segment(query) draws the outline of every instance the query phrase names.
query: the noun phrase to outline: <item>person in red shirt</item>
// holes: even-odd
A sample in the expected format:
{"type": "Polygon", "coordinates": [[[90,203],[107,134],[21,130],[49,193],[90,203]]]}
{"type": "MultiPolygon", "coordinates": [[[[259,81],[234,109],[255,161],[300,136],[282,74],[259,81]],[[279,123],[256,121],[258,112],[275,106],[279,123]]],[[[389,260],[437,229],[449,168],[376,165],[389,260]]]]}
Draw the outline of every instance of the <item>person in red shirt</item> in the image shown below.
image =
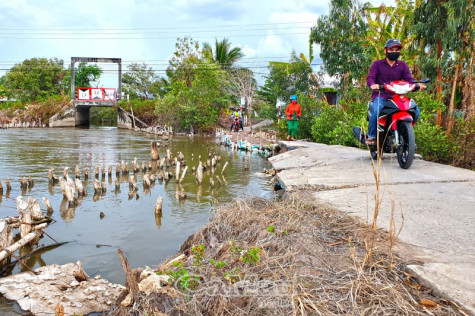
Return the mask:
{"type": "Polygon", "coordinates": [[[286,113],[288,126],[288,131],[287,140],[295,140],[296,135],[301,114],[301,108],[299,104],[297,103],[297,99],[296,95],[292,95],[290,98],[291,102],[287,105],[285,113],[286,113]]]}

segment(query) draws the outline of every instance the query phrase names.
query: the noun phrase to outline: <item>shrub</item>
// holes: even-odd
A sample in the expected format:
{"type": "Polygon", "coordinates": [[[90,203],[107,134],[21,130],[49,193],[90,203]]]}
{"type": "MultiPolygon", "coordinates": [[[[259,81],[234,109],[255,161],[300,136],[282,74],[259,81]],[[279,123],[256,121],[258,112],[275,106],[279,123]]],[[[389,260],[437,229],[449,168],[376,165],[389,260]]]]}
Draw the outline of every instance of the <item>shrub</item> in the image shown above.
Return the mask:
{"type": "Polygon", "coordinates": [[[448,139],[452,145],[452,163],[456,166],[470,169],[475,170],[475,120],[473,119],[470,121],[465,121],[462,119],[458,119],[455,124],[452,132],[448,139]]]}
{"type": "Polygon", "coordinates": [[[318,116],[314,118],[312,129],[313,140],[317,142],[328,144],[336,144],[350,146],[358,146],[359,144],[353,133],[352,129],[354,126],[359,127],[363,125],[365,121],[365,117],[359,117],[353,114],[353,115],[347,112],[342,108],[338,106],[327,105],[322,110],[318,116]]]}
{"type": "Polygon", "coordinates": [[[273,105],[265,103],[264,102],[261,106],[259,112],[258,110],[258,114],[259,118],[265,118],[272,119],[276,119],[277,112],[277,108],[273,105]]]}
{"type": "Polygon", "coordinates": [[[144,122],[150,126],[154,125],[158,122],[157,116],[155,113],[155,109],[157,105],[157,100],[149,100],[135,99],[128,102],[122,101],[118,104],[127,111],[130,112],[131,107],[132,108],[134,115],[144,122]]]}
{"type": "Polygon", "coordinates": [[[415,134],[417,146],[417,152],[422,155],[425,160],[431,160],[440,162],[449,160],[450,152],[450,147],[444,130],[440,127],[431,123],[427,118],[423,119],[420,119],[415,126],[415,134]]]}
{"type": "Polygon", "coordinates": [[[446,106],[442,102],[437,100],[436,96],[434,94],[427,91],[419,91],[409,94],[408,93],[408,97],[413,98],[416,103],[421,110],[420,119],[430,120],[430,122],[435,123],[437,114],[439,108],[441,108],[442,112],[445,112],[446,106]]]}
{"type": "MultiPolygon", "coordinates": [[[[299,105],[300,103],[302,114],[299,122],[299,126],[297,132],[297,139],[312,139],[312,130],[313,120],[316,115],[321,111],[322,106],[326,103],[323,101],[308,97],[307,95],[302,93],[297,93],[298,101],[299,105]]],[[[278,128],[281,136],[287,135],[288,128],[286,119],[281,119],[278,125],[278,128]]],[[[285,112],[285,108],[283,111],[285,112]]]]}

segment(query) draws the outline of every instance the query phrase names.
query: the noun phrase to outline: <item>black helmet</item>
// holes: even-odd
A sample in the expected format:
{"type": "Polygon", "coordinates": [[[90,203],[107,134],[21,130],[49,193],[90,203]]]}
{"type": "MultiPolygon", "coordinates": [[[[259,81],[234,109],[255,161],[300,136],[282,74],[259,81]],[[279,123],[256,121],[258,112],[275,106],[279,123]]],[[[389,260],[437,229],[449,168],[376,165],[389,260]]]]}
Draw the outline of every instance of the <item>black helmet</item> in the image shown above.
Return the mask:
{"type": "Polygon", "coordinates": [[[402,45],[399,39],[391,39],[387,41],[384,48],[387,49],[389,49],[393,47],[398,47],[402,48],[402,45]]]}

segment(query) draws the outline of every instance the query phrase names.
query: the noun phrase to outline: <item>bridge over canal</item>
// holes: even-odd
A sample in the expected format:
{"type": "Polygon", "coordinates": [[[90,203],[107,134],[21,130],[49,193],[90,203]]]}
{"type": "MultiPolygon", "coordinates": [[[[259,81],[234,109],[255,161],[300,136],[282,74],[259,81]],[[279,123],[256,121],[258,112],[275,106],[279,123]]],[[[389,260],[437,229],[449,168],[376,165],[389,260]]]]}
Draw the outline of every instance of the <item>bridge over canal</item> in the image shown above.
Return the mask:
{"type": "MultiPolygon", "coordinates": [[[[70,107],[61,113],[58,113],[49,120],[49,127],[71,127],[89,125],[90,119],[90,109],[93,107],[112,107],[117,106],[117,102],[120,101],[122,94],[122,69],[121,58],[101,58],[79,57],[71,57],[71,98],[70,107]],[[116,63],[118,66],[118,89],[114,88],[102,88],[76,87],[75,82],[75,62],[98,63],[116,63]]],[[[118,106],[118,127],[131,128],[133,125],[133,116],[118,106]]]]}

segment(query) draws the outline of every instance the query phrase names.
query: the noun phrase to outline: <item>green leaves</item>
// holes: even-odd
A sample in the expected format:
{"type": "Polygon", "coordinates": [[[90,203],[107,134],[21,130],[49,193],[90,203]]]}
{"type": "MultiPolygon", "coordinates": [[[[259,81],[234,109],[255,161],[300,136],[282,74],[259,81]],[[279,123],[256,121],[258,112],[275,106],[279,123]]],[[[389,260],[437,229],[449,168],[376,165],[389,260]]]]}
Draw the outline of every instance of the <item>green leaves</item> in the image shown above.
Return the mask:
{"type": "Polygon", "coordinates": [[[7,74],[5,78],[5,87],[11,90],[14,98],[26,102],[40,99],[44,99],[52,95],[59,94],[61,87],[61,82],[66,73],[63,67],[63,61],[58,59],[33,58],[25,60],[21,63],[14,65],[7,74]]]}
{"type": "Polygon", "coordinates": [[[124,91],[134,99],[138,98],[143,99],[153,99],[165,94],[167,90],[167,86],[168,82],[162,80],[155,76],[155,71],[144,63],[141,64],[137,63],[133,63],[128,66],[128,71],[124,74],[122,79],[124,91]]]}
{"type": "Polygon", "coordinates": [[[365,46],[365,39],[367,30],[367,26],[363,18],[362,9],[357,1],[353,0],[332,0],[330,6],[330,14],[319,18],[316,26],[312,28],[310,38],[313,43],[320,45],[320,56],[324,63],[325,70],[332,76],[339,76],[341,79],[341,83],[345,88],[351,83],[353,79],[358,79],[367,73],[371,60],[368,50],[365,46]]]}

